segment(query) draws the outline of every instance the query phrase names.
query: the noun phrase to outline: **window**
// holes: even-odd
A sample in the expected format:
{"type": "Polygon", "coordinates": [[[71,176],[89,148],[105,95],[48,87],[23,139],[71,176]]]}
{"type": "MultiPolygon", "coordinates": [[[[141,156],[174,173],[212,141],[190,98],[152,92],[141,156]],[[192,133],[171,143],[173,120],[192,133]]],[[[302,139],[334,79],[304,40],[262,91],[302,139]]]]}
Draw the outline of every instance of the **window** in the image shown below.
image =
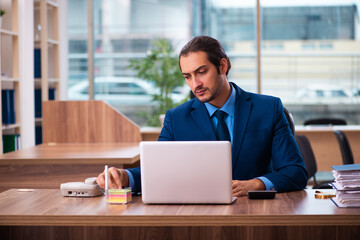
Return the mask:
{"type": "MultiPolygon", "coordinates": [[[[209,0],[204,1],[205,8],[202,10],[203,22],[204,22],[202,30],[203,34],[211,36],[219,40],[224,47],[229,57],[232,64],[232,67],[229,73],[229,80],[236,83],[246,90],[256,92],[256,44],[255,40],[256,36],[255,21],[256,14],[255,9],[256,1],[233,1],[225,0],[223,1],[209,0]]],[[[194,13],[195,15],[200,13],[194,13]]]]}
{"type": "MultiPolygon", "coordinates": [[[[262,93],[280,97],[284,105],[293,113],[296,124],[302,124],[307,116],[329,117],[334,116],[346,118],[350,124],[360,124],[360,65],[360,47],[358,5],[352,1],[331,1],[331,4],[321,0],[292,1],[282,0],[260,0],[262,13],[261,84],[262,93]],[[326,107],[308,108],[309,105],[326,107]],[[314,110],[310,109],[324,109],[324,111],[314,110]],[[339,104],[347,106],[339,108],[339,104]]],[[[224,46],[232,63],[232,68],[229,74],[229,80],[236,83],[246,91],[257,92],[256,69],[256,0],[243,1],[227,0],[145,0],[94,0],[95,56],[95,81],[99,82],[103,77],[124,78],[135,78],[135,72],[127,67],[130,59],[143,57],[150,47],[154,38],[166,38],[171,40],[178,51],[194,35],[207,35],[217,38],[224,46]]],[[[87,39],[86,0],[73,0],[68,2],[69,10],[69,91],[69,97],[77,96],[76,84],[87,80],[87,39]]],[[[134,98],[125,98],[114,100],[114,96],[146,96],[151,103],[151,94],[138,81],[131,85],[115,84],[101,92],[96,92],[96,99],[110,99],[118,109],[140,125],[144,124],[143,120],[138,118],[138,112],[141,107],[129,108],[134,98]]],[[[151,111],[150,107],[145,111],[151,111]]]]}
{"type": "MultiPolygon", "coordinates": [[[[175,48],[179,48],[191,38],[190,23],[191,15],[190,11],[192,0],[160,0],[156,1],[148,0],[93,0],[94,39],[94,57],[95,99],[106,101],[114,107],[140,125],[145,124],[146,120],[141,117],[140,111],[151,111],[153,106],[151,89],[140,79],[135,79],[135,72],[128,68],[129,59],[144,57],[146,52],[152,45],[152,41],[156,38],[165,38],[171,40],[175,48]],[[119,83],[113,82],[131,79],[129,83],[119,83]]],[[[68,4],[69,27],[68,31],[69,41],[69,99],[88,99],[87,85],[80,90],[80,85],[87,81],[87,57],[87,0],[70,0],[68,4]]]]}
{"type": "Polygon", "coordinates": [[[360,84],[360,79],[357,73],[359,69],[357,62],[360,56],[360,41],[357,35],[359,31],[358,6],[350,1],[333,1],[331,5],[319,0],[299,2],[285,1],[263,1],[262,12],[263,16],[262,27],[262,43],[270,46],[277,41],[282,41],[283,49],[270,48],[262,49],[262,87],[263,93],[280,97],[285,105],[292,113],[296,124],[303,124],[308,116],[329,117],[340,117],[348,120],[348,124],[360,124],[360,118],[360,98],[353,96],[360,84]],[[350,117],[353,111],[358,113],[356,118],[350,117]],[[339,109],[338,105],[347,106],[339,109]],[[309,107],[311,105],[319,107],[309,107]]]}

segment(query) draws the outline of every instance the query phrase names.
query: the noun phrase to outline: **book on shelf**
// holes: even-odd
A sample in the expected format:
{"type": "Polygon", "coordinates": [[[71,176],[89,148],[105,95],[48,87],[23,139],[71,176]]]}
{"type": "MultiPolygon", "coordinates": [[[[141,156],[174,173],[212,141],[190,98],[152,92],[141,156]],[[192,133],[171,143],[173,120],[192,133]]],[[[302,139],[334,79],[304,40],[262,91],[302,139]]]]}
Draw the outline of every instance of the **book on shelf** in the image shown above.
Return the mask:
{"type": "Polygon", "coordinates": [[[19,134],[7,134],[2,136],[3,140],[3,153],[5,153],[18,150],[21,149],[21,139],[19,134]]]}
{"type": "Polygon", "coordinates": [[[360,207],[360,164],[348,164],[346,165],[332,166],[333,170],[332,172],[335,179],[331,184],[336,191],[336,196],[330,199],[339,207],[360,207]]]}
{"type": "Polygon", "coordinates": [[[2,92],[2,116],[2,123],[5,124],[14,124],[15,122],[15,106],[14,93],[14,89],[3,89],[2,92]]]}
{"type": "MultiPolygon", "coordinates": [[[[41,118],[42,116],[42,104],[41,89],[35,89],[35,108],[35,118],[41,118]]],[[[51,88],[49,90],[48,97],[49,95],[49,100],[54,100],[55,98],[55,89],[51,88]]]]}
{"type": "Polygon", "coordinates": [[[34,49],[34,78],[41,78],[41,49],[34,49]]]}
{"type": "Polygon", "coordinates": [[[42,126],[35,126],[35,144],[37,145],[42,143],[42,126]]]}

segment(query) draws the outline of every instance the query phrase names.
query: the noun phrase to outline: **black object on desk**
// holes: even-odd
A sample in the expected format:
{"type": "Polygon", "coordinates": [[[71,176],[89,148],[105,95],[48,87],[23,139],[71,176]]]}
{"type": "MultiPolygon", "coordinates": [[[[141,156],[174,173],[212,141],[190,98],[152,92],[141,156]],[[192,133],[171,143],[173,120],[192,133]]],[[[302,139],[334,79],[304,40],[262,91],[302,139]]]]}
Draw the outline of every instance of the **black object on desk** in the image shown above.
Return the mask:
{"type": "Polygon", "coordinates": [[[275,198],[276,192],[278,191],[272,190],[255,190],[253,191],[248,191],[248,198],[251,199],[271,199],[275,198]]]}

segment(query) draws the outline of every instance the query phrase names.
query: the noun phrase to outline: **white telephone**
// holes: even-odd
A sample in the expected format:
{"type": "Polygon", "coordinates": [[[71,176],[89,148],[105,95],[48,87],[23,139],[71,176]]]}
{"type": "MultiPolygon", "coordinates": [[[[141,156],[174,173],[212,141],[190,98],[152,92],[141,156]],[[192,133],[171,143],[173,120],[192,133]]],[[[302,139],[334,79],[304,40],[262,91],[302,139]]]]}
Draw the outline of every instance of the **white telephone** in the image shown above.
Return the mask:
{"type": "Polygon", "coordinates": [[[61,192],[63,196],[84,197],[93,197],[103,195],[104,193],[101,188],[97,185],[96,181],[96,177],[86,178],[85,182],[74,182],[62,183],[60,186],[61,192]]]}

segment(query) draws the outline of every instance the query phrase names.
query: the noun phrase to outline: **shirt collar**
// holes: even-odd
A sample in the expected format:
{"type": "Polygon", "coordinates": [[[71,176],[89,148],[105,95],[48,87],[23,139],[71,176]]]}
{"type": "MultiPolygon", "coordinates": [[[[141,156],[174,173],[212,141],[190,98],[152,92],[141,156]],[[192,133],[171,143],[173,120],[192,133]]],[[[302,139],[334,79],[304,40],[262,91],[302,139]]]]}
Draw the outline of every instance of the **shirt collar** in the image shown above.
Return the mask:
{"type": "MultiPolygon", "coordinates": [[[[220,109],[221,110],[225,112],[232,117],[234,117],[235,105],[236,91],[232,85],[230,83],[231,88],[231,92],[230,96],[226,102],[220,109]]],[[[206,101],[205,105],[210,117],[212,117],[215,111],[219,109],[218,108],[214,106],[207,102],[206,101]]]]}

